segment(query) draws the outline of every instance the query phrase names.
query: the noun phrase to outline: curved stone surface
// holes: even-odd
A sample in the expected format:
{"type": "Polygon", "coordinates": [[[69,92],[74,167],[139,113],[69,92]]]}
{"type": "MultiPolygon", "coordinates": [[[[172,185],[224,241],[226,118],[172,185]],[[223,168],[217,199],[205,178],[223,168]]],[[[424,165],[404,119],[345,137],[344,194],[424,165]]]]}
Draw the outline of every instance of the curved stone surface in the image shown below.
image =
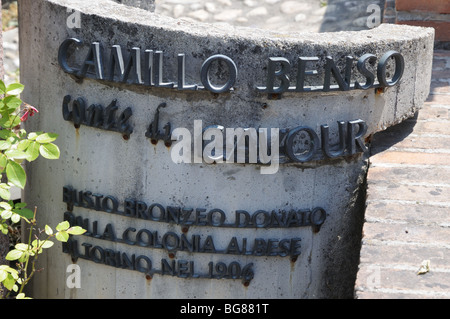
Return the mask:
{"type": "Polygon", "coordinates": [[[130,6],[151,11],[151,12],[155,11],[155,5],[154,0],[111,0],[128,6],[130,6]]]}
{"type": "Polygon", "coordinates": [[[29,179],[24,197],[31,207],[37,205],[41,222],[55,225],[66,216],[88,218],[91,235],[78,237],[79,259],[75,262],[81,268],[81,289],[66,286],[66,267],[72,263],[71,256],[58,249],[48,252],[43,271],[35,280],[34,291],[35,297],[126,298],[296,298],[351,297],[358,262],[364,201],[361,191],[367,166],[364,143],[374,133],[413,115],[428,96],[433,48],[433,29],[385,24],[369,31],[328,33],[282,33],[219,25],[209,25],[174,19],[131,7],[125,7],[109,0],[22,0],[20,10],[21,79],[26,88],[22,99],[40,109],[39,117],[27,124],[27,130],[44,130],[58,133],[62,159],[54,161],[39,160],[28,167],[29,179]],[[192,144],[199,137],[195,124],[201,120],[202,129],[215,124],[230,128],[280,128],[282,156],[280,166],[270,174],[262,174],[262,165],[229,163],[208,164],[204,162],[175,163],[173,158],[180,145],[174,133],[169,139],[166,129],[173,133],[177,127],[192,133],[192,144]],[[180,223],[159,221],[161,215],[143,208],[163,208],[170,221],[169,207],[177,207],[183,212],[193,211],[189,227],[180,223]],[[315,92],[298,92],[299,57],[318,58],[306,63],[305,71],[317,70],[319,74],[305,73],[304,87],[315,92]],[[332,144],[344,143],[345,151],[337,156],[327,156],[323,137],[327,131],[332,144]],[[218,227],[225,219],[224,226],[245,215],[247,211],[258,227],[218,227]],[[353,56],[350,82],[342,75],[340,86],[333,90],[335,72],[346,70],[347,56],[353,56]],[[399,80],[389,88],[367,82],[378,67],[386,85],[399,80]],[[80,28],[67,26],[68,7],[80,14],[80,28]],[[96,104],[107,114],[100,122],[87,108],[96,104]],[[302,145],[316,150],[305,155],[293,151],[302,145]],[[330,70],[330,91],[324,87],[327,63],[330,70]],[[174,253],[172,247],[181,245],[183,233],[190,242],[174,253]],[[131,267],[120,257],[124,252],[135,261],[131,267]],[[150,242],[149,232],[157,237],[165,248],[150,242]],[[121,71],[120,51],[123,55],[123,80],[116,75],[121,71]],[[225,266],[226,276],[239,278],[218,279],[225,266]],[[363,57],[373,53],[372,67],[363,57]],[[343,138],[339,138],[338,121],[342,122],[343,138]],[[282,221],[275,220],[272,211],[284,216],[282,221]],[[355,89],[355,81],[371,88],[355,89]],[[145,274],[150,260],[154,271],[145,274]],[[254,278],[246,278],[249,268],[254,274],[254,278]],[[95,239],[94,220],[100,237],[95,239]],[[266,224],[265,214],[273,218],[266,224]],[[388,56],[398,57],[395,64],[388,56]],[[146,73],[149,64],[153,72],[146,73]]]}

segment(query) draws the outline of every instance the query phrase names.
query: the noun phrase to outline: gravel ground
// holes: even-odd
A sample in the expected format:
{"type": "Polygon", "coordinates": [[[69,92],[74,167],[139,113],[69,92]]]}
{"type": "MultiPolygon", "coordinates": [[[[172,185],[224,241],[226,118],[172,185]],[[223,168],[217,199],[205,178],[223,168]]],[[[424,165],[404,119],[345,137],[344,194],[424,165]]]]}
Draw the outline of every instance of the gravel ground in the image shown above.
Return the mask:
{"type": "MultiPolygon", "coordinates": [[[[276,30],[284,32],[294,31],[319,32],[354,31],[368,29],[367,22],[372,12],[368,11],[369,5],[376,5],[381,9],[384,5],[384,0],[360,0],[356,1],[342,0],[221,0],[155,0],[156,8],[155,12],[161,14],[177,18],[209,23],[226,23],[239,26],[276,30]]],[[[14,15],[17,7],[9,4],[4,1],[3,10],[10,10],[2,13],[8,20],[14,17],[3,32],[4,63],[5,73],[5,83],[19,82],[18,30],[15,26],[14,15]]],[[[7,1],[13,4],[16,1],[7,1]]]]}
{"type": "Polygon", "coordinates": [[[368,5],[376,5],[381,9],[384,5],[384,0],[361,0],[355,1],[339,0],[224,0],[156,0],[156,12],[176,18],[190,19],[202,22],[213,23],[228,23],[234,25],[282,31],[328,32],[358,30],[367,29],[367,21],[372,12],[368,5]]]}
{"type": "Polygon", "coordinates": [[[5,74],[4,78],[4,82],[8,84],[19,81],[19,65],[20,67],[19,59],[18,36],[18,28],[14,28],[3,32],[3,43],[4,65],[5,74]]]}
{"type": "Polygon", "coordinates": [[[19,80],[19,72],[18,39],[18,31],[17,27],[18,23],[17,18],[17,1],[6,0],[2,0],[2,21],[3,39],[4,61],[5,76],[4,79],[5,83],[10,83],[15,82],[19,80]]]}

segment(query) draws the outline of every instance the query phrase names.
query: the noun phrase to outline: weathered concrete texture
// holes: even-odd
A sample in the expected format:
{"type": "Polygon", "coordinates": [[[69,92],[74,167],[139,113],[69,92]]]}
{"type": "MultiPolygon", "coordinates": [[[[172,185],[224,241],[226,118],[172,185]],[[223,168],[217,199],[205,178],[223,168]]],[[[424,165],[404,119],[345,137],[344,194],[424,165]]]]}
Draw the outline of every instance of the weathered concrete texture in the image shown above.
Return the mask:
{"type": "Polygon", "coordinates": [[[415,117],[374,136],[368,178],[368,199],[365,219],[363,244],[361,251],[361,262],[355,289],[355,297],[362,299],[370,298],[387,299],[399,298],[432,299],[448,299],[450,295],[449,223],[450,173],[449,159],[450,147],[449,113],[450,107],[450,51],[436,51],[434,57],[431,93],[424,106],[415,117]],[[425,268],[422,264],[430,266],[425,268]]]}
{"type": "Polygon", "coordinates": [[[155,0],[111,0],[128,6],[131,6],[142,9],[147,10],[153,12],[155,11],[155,0]]]}
{"type": "MultiPolygon", "coordinates": [[[[336,125],[336,121],[364,120],[368,126],[366,137],[411,116],[420,108],[429,92],[433,38],[433,30],[406,26],[384,25],[369,31],[323,34],[309,33],[255,32],[255,29],[203,24],[169,18],[106,0],[91,1],[71,0],[22,0],[20,8],[20,37],[22,81],[26,88],[22,98],[40,110],[39,117],[29,123],[28,129],[58,132],[61,160],[51,162],[41,159],[28,166],[29,179],[24,198],[29,205],[36,206],[42,223],[58,224],[67,208],[62,201],[62,190],[65,185],[82,190],[114,196],[122,200],[129,198],[168,206],[220,208],[230,217],[236,211],[309,209],[320,206],[327,210],[327,219],[317,234],[310,228],[231,229],[195,226],[189,228],[188,234],[211,235],[221,248],[233,238],[301,238],[302,253],[294,263],[290,258],[177,252],[176,260],[193,260],[203,273],[209,262],[227,262],[254,263],[255,277],[247,287],[239,280],[186,279],[157,274],[149,281],[139,272],[116,268],[81,259],[76,262],[82,270],[81,289],[66,288],[66,266],[72,263],[70,256],[61,252],[60,246],[48,253],[42,265],[46,269],[36,278],[34,292],[35,297],[124,298],[302,298],[352,297],[360,244],[362,220],[362,188],[367,167],[366,157],[361,154],[334,160],[282,165],[277,174],[261,175],[257,164],[238,165],[176,164],[170,160],[171,149],[161,142],[154,146],[144,134],[161,102],[168,105],[160,113],[160,122],[192,131],[194,120],[203,120],[203,127],[218,124],[225,127],[290,128],[305,125],[319,132],[322,124],[336,125]],[[57,58],[58,49],[64,39],[78,37],[85,44],[71,54],[70,65],[82,63],[90,43],[98,40],[105,49],[118,44],[125,50],[133,47],[164,51],[164,81],[176,81],[178,53],[186,53],[186,83],[200,83],[199,71],[203,62],[213,54],[225,54],[237,64],[239,74],[233,92],[218,94],[202,91],[192,92],[86,79],[81,81],[62,71],[57,58]],[[379,58],[388,50],[398,50],[405,58],[405,72],[400,84],[377,94],[374,89],[343,92],[286,93],[278,100],[256,91],[255,87],[265,85],[268,58],[283,57],[292,62],[294,74],[298,56],[332,56],[341,69],[346,55],[360,56],[370,52],[379,58]],[[115,98],[120,108],[131,107],[134,132],[127,141],[116,133],[85,126],[75,129],[73,123],[63,120],[61,113],[63,99],[68,93],[74,98],[84,97],[89,105],[96,103],[106,106],[115,98]],[[81,28],[66,28],[67,5],[81,13],[81,28]],[[32,19],[43,15],[47,19],[32,19]]],[[[101,229],[112,223],[119,234],[129,227],[150,229],[163,234],[169,232],[181,233],[179,225],[138,221],[131,218],[76,207],[73,214],[98,222],[101,229]]],[[[126,245],[82,236],[80,241],[116,250],[148,255],[156,267],[160,260],[170,258],[165,250],[126,245]]],[[[322,85],[324,72],[310,79],[310,85],[322,85]]],[[[322,61],[316,67],[320,72],[323,67],[322,61]]]]}
{"type": "MultiPolygon", "coordinates": [[[[431,77],[432,29],[382,25],[378,28],[360,32],[305,33],[266,31],[262,34],[255,33],[254,29],[217,25],[208,29],[204,24],[178,20],[149,13],[137,13],[132,7],[124,8],[107,3],[103,4],[80,1],[72,4],[78,4],[81,11],[87,14],[81,17],[85,25],[94,24],[94,28],[71,29],[66,32],[82,37],[86,44],[93,42],[95,38],[107,38],[107,42],[101,44],[106,48],[115,43],[124,46],[128,43],[139,46],[144,50],[160,48],[165,51],[165,74],[176,76],[176,54],[185,53],[188,60],[186,69],[187,81],[198,83],[200,66],[207,57],[218,52],[232,57],[240,70],[237,86],[240,90],[239,95],[246,99],[260,104],[261,98],[255,95],[254,87],[265,85],[267,60],[272,56],[280,56],[292,61],[293,68],[291,78],[295,79],[296,61],[299,56],[319,56],[332,55],[341,69],[345,63],[344,56],[351,55],[358,57],[367,52],[373,53],[379,58],[389,50],[401,50],[406,63],[402,84],[391,89],[380,95],[365,91],[354,91],[346,93],[347,100],[351,100],[355,105],[365,104],[355,114],[365,118],[369,125],[369,131],[373,132],[393,124],[413,115],[427,97],[430,88],[422,83],[429,83],[431,77]],[[147,29],[151,31],[151,36],[146,38],[139,35],[147,29]]],[[[323,85],[323,60],[317,66],[320,75],[309,78],[310,85],[323,85]]],[[[287,93],[280,103],[295,103],[297,95],[287,93]]],[[[304,95],[301,102],[310,105],[318,99],[309,95],[304,95]]],[[[319,113],[316,108],[308,108],[316,117],[307,117],[315,124],[319,113]]],[[[334,100],[336,94],[330,93],[322,96],[321,104],[327,100],[334,100]]],[[[340,111],[351,108],[351,102],[333,109],[340,111]]],[[[277,109],[277,101],[270,103],[277,109]]],[[[279,119],[287,118],[280,113],[279,119]]],[[[85,57],[79,54],[80,60],[85,57]]],[[[329,118],[334,120],[329,112],[329,118]]]]}

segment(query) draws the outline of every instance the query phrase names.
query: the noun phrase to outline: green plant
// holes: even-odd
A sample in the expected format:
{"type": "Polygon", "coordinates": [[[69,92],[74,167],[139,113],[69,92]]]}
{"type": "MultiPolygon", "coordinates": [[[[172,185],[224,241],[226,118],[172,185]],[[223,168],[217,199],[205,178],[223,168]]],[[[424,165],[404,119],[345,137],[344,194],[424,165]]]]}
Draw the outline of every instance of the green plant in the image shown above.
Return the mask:
{"type": "Polygon", "coordinates": [[[0,94],[4,96],[0,100],[0,174],[1,178],[0,189],[0,231],[7,236],[10,226],[21,221],[29,225],[28,242],[15,244],[14,248],[6,256],[7,261],[16,261],[16,268],[5,265],[0,265],[0,282],[8,291],[7,298],[12,290],[17,293],[17,298],[24,298],[23,289],[36,272],[36,262],[43,249],[52,247],[54,242],[50,239],[54,238],[59,241],[66,242],[70,235],[79,235],[86,231],[79,226],[71,227],[67,221],[62,222],[57,225],[55,234],[50,226],[46,225],[44,230],[37,228],[36,215],[36,207],[33,211],[28,208],[26,203],[15,203],[10,200],[10,190],[12,185],[24,189],[26,182],[26,173],[21,164],[25,161],[34,161],[40,156],[49,159],[58,159],[60,155],[59,147],[53,143],[58,137],[56,133],[34,132],[28,133],[19,125],[39,111],[35,108],[22,102],[18,96],[23,91],[24,86],[18,82],[7,86],[0,79],[0,94]],[[46,238],[41,239],[44,233],[46,238]]]}

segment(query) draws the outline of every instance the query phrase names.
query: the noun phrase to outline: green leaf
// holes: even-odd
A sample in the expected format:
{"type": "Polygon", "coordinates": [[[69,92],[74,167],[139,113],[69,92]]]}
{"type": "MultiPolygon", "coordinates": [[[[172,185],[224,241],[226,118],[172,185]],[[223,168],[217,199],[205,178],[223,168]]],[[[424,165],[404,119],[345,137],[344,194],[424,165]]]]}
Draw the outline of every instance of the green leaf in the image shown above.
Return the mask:
{"type": "Polygon", "coordinates": [[[10,142],[6,140],[0,140],[0,150],[5,150],[10,148],[11,146],[11,142],[10,142]]]}
{"type": "Polygon", "coordinates": [[[3,99],[3,101],[7,109],[7,110],[12,111],[16,110],[22,104],[22,100],[14,96],[9,96],[3,99]]]}
{"type": "Polygon", "coordinates": [[[31,209],[25,208],[21,209],[13,209],[13,212],[19,215],[28,219],[30,219],[34,217],[34,213],[31,209]]]}
{"type": "Polygon", "coordinates": [[[6,94],[6,88],[5,84],[1,79],[0,81],[0,93],[4,94],[5,92],[6,94]]]}
{"type": "Polygon", "coordinates": [[[13,206],[17,209],[25,208],[27,205],[26,203],[19,202],[21,203],[17,203],[13,206]]]}
{"type": "Polygon", "coordinates": [[[48,248],[52,247],[55,244],[52,241],[48,240],[40,241],[42,240],[34,240],[32,243],[32,245],[33,247],[48,248]]]}
{"type": "Polygon", "coordinates": [[[0,207],[7,210],[11,210],[12,208],[11,204],[8,202],[0,202],[0,207]]]}
{"type": "Polygon", "coordinates": [[[0,171],[3,171],[5,168],[7,164],[7,159],[6,155],[2,154],[0,154],[0,171]]]}
{"type": "Polygon", "coordinates": [[[31,142],[26,151],[26,152],[29,157],[28,156],[28,161],[34,161],[39,155],[40,144],[34,141],[31,141],[31,142]]]}
{"type": "Polygon", "coordinates": [[[86,230],[81,227],[77,226],[75,226],[70,228],[66,231],[70,234],[73,235],[80,235],[86,232],[86,230]]]}
{"type": "Polygon", "coordinates": [[[25,251],[25,253],[24,251],[22,255],[18,260],[18,261],[24,263],[22,262],[26,262],[29,258],[31,256],[29,255],[34,256],[34,253],[29,254],[31,253],[27,251],[25,251]]]}
{"type": "Polygon", "coordinates": [[[64,231],[60,231],[56,234],[56,238],[58,241],[67,242],[67,241],[69,237],[69,233],[68,235],[67,231],[63,230],[64,231]]]}
{"type": "Polygon", "coordinates": [[[18,271],[6,265],[1,265],[0,272],[0,282],[1,282],[8,278],[9,275],[10,277],[10,278],[14,280],[18,279],[18,271]]]}
{"type": "Polygon", "coordinates": [[[56,140],[58,136],[58,134],[54,133],[44,133],[40,135],[36,138],[36,141],[42,144],[50,143],[56,140]]]}
{"type": "Polygon", "coordinates": [[[12,214],[13,213],[9,210],[5,210],[1,213],[0,217],[1,215],[1,218],[6,220],[7,219],[11,218],[12,214]]]}
{"type": "MultiPolygon", "coordinates": [[[[2,118],[0,118],[0,126],[2,127],[6,127],[10,128],[18,126],[21,122],[20,116],[11,116],[7,113],[9,112],[1,112],[2,118]]],[[[15,110],[12,110],[8,113],[11,113],[15,110]]]]}
{"type": "Polygon", "coordinates": [[[24,251],[28,250],[28,245],[23,243],[19,243],[15,245],[15,247],[17,250],[24,251]]]}
{"type": "Polygon", "coordinates": [[[15,116],[14,115],[13,120],[10,124],[9,127],[15,127],[21,124],[21,120],[19,116],[15,116]]]}
{"type": "Polygon", "coordinates": [[[53,231],[51,227],[47,225],[45,225],[45,233],[50,236],[53,235],[53,231]]]}
{"type": "Polygon", "coordinates": [[[7,278],[1,283],[4,285],[5,289],[6,288],[11,291],[14,288],[16,280],[15,280],[11,274],[8,274],[7,278]]]}
{"type": "Polygon", "coordinates": [[[32,132],[28,134],[28,139],[30,140],[34,140],[41,134],[43,133],[41,132],[32,132]]]}
{"type": "Polygon", "coordinates": [[[9,189],[0,188],[0,197],[5,200],[9,200],[11,198],[11,194],[9,190],[9,189]]]}
{"type": "Polygon", "coordinates": [[[9,121],[9,115],[4,113],[3,111],[2,113],[0,108],[0,116],[1,114],[0,123],[0,127],[5,127],[8,125],[4,125],[9,121]]]}
{"type": "Polygon", "coordinates": [[[7,265],[0,265],[0,270],[6,271],[6,272],[11,274],[14,279],[18,279],[19,278],[18,273],[19,272],[15,269],[7,265]]]}
{"type": "Polygon", "coordinates": [[[17,95],[19,94],[23,91],[24,87],[25,86],[19,83],[13,83],[9,85],[8,86],[6,89],[6,93],[12,95],[17,95]]]}
{"type": "Polygon", "coordinates": [[[17,146],[17,149],[21,151],[25,151],[31,143],[33,141],[26,139],[21,141],[20,141],[17,146]]]}
{"type": "Polygon", "coordinates": [[[11,220],[13,223],[18,223],[20,220],[20,215],[16,213],[14,213],[13,215],[12,213],[11,220]]]}
{"type": "Polygon", "coordinates": [[[50,143],[46,144],[42,144],[39,149],[40,154],[44,157],[48,159],[58,159],[60,155],[60,151],[58,147],[54,144],[50,143]]]}
{"type": "Polygon", "coordinates": [[[29,155],[24,152],[20,150],[16,150],[12,149],[14,150],[9,150],[4,153],[7,157],[7,158],[12,159],[25,159],[29,157],[29,155]]]}
{"type": "Polygon", "coordinates": [[[54,244],[55,243],[49,240],[47,240],[43,242],[41,247],[44,248],[49,248],[53,246],[54,244]]]}
{"type": "MultiPolygon", "coordinates": [[[[10,189],[12,187],[6,183],[0,183],[0,188],[6,189],[10,189]]],[[[1,175],[0,173],[0,177],[1,179],[1,175]]]]}
{"type": "Polygon", "coordinates": [[[8,273],[4,270],[1,270],[0,268],[0,282],[1,282],[7,278],[8,273]]]}
{"type": "Polygon", "coordinates": [[[5,140],[9,137],[14,136],[14,133],[10,130],[6,129],[2,129],[1,131],[0,129],[0,138],[5,140]]]}
{"type": "Polygon", "coordinates": [[[67,221],[62,221],[64,222],[61,222],[56,226],[56,230],[59,231],[63,231],[67,230],[70,226],[69,222],[67,221]]]}
{"type": "Polygon", "coordinates": [[[9,182],[18,187],[22,189],[23,189],[26,183],[26,174],[22,166],[15,162],[11,160],[9,160],[6,167],[6,174],[9,182]]]}
{"type": "Polygon", "coordinates": [[[6,255],[5,259],[11,261],[19,259],[23,254],[25,252],[15,249],[13,250],[12,250],[6,255]]]}

